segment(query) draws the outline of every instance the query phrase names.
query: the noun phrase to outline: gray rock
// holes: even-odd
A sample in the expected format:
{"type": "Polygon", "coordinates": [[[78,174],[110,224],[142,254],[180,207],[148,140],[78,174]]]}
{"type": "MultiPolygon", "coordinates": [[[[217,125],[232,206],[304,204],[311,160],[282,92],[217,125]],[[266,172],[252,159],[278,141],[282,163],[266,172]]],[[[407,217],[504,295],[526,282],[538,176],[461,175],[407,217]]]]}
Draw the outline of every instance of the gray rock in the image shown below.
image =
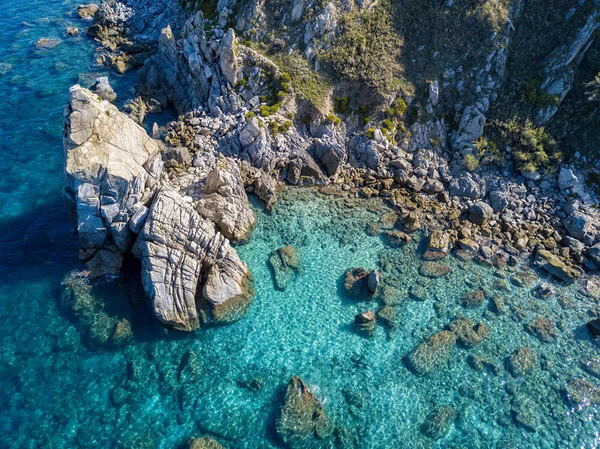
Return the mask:
{"type": "Polygon", "coordinates": [[[571,236],[578,240],[582,240],[591,229],[591,217],[583,213],[578,211],[573,211],[563,222],[565,227],[571,236]]]}
{"type": "Polygon", "coordinates": [[[565,167],[561,167],[559,174],[558,180],[559,186],[561,190],[565,190],[573,187],[578,180],[573,170],[565,167]]]}
{"type": "Polygon", "coordinates": [[[207,176],[203,197],[197,202],[197,210],[202,216],[211,220],[216,224],[225,237],[234,241],[244,241],[248,239],[256,221],[255,215],[250,205],[242,183],[239,169],[235,161],[229,158],[220,157],[216,166],[207,176]]]}
{"type": "Polygon", "coordinates": [[[533,262],[535,266],[542,268],[551,274],[557,277],[566,283],[572,283],[574,280],[579,278],[583,273],[581,269],[566,264],[560,257],[545,250],[537,251],[536,256],[533,262]]]}
{"type": "Polygon", "coordinates": [[[372,294],[376,293],[378,287],[380,282],[380,276],[378,270],[374,270],[369,273],[367,280],[367,285],[369,290],[372,294]]]}
{"type": "Polygon", "coordinates": [[[235,48],[235,34],[234,30],[230,28],[222,40],[219,49],[219,66],[225,78],[229,83],[230,85],[235,86],[240,79],[240,75],[235,48]]]}
{"type": "Polygon", "coordinates": [[[142,284],[152,302],[154,313],[161,322],[177,329],[189,331],[198,328],[200,323],[197,307],[197,289],[202,287],[202,296],[212,307],[213,314],[218,312],[217,308],[224,308],[228,302],[244,308],[250,300],[252,295],[249,278],[249,271],[225,237],[215,230],[213,223],[200,216],[194,209],[193,205],[176,192],[166,189],[161,189],[150,209],[148,217],[136,243],[134,254],[142,259],[142,284]],[[202,285],[201,273],[206,273],[204,285],[202,285]]]}
{"type": "Polygon", "coordinates": [[[346,158],[346,150],[344,146],[327,135],[315,142],[315,155],[325,169],[328,176],[330,176],[336,173],[339,167],[346,158]]]}
{"type": "Polygon", "coordinates": [[[493,210],[491,206],[483,201],[479,201],[473,205],[469,209],[469,220],[473,223],[480,226],[488,222],[492,218],[493,214],[493,210]]]}
{"type": "Polygon", "coordinates": [[[470,175],[464,175],[459,178],[455,178],[450,182],[449,189],[450,195],[455,196],[462,198],[476,199],[481,197],[484,193],[482,187],[474,181],[470,175]]]}
{"type": "Polygon", "coordinates": [[[110,104],[91,92],[76,85],[70,89],[69,105],[65,110],[65,132],[64,144],[66,156],[65,170],[66,174],[64,188],[67,205],[71,213],[76,218],[80,245],[83,250],[96,250],[112,243],[122,252],[127,251],[131,244],[132,233],[128,223],[139,207],[150,199],[156,189],[162,168],[159,145],[149,137],[144,130],[110,104]]]}
{"type": "Polygon", "coordinates": [[[508,204],[508,194],[505,192],[499,190],[495,190],[490,192],[489,196],[489,200],[494,212],[499,213],[503,212],[507,208],[508,204]]]}
{"type": "Polygon", "coordinates": [[[108,77],[99,77],[91,87],[90,90],[100,96],[104,100],[111,102],[113,102],[117,99],[117,95],[109,84],[108,77]]]}

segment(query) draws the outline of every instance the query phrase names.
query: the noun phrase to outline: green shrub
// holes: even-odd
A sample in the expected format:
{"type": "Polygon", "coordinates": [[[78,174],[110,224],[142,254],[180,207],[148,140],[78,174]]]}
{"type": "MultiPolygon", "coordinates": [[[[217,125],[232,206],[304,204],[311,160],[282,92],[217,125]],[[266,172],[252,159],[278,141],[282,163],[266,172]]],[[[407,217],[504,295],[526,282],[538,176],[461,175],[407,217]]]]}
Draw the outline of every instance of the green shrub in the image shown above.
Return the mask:
{"type": "Polygon", "coordinates": [[[351,111],[350,106],[350,98],[346,96],[344,97],[336,97],[334,101],[334,111],[339,114],[346,115],[350,114],[351,111]]]}
{"type": "Polygon", "coordinates": [[[262,105],[260,108],[260,115],[263,117],[268,117],[271,115],[272,115],[271,109],[270,107],[266,105],[262,105]]]}
{"type": "Polygon", "coordinates": [[[375,128],[371,127],[366,131],[365,135],[367,138],[368,139],[374,139],[374,136],[375,128]]]}
{"type": "Polygon", "coordinates": [[[472,172],[478,169],[479,167],[479,161],[475,156],[471,154],[468,154],[464,156],[463,160],[466,167],[468,171],[472,172]]]}
{"type": "Polygon", "coordinates": [[[395,89],[400,72],[399,59],[402,42],[394,26],[392,9],[389,1],[382,1],[372,8],[361,12],[358,8],[342,17],[340,21],[340,33],[336,35],[330,48],[322,54],[322,59],[325,64],[334,73],[337,78],[353,82],[358,82],[378,92],[388,92],[395,89]]]}
{"type": "Polygon", "coordinates": [[[252,111],[250,111],[246,113],[245,117],[248,121],[249,120],[256,117],[256,113],[252,111]]]}
{"type": "Polygon", "coordinates": [[[293,126],[293,122],[289,120],[288,120],[279,125],[279,131],[283,134],[287,133],[293,126]]]}
{"type": "Polygon", "coordinates": [[[274,120],[269,123],[269,128],[271,132],[273,135],[277,135],[279,132],[279,123],[275,120],[274,120]]]}
{"type": "Polygon", "coordinates": [[[331,114],[328,114],[325,120],[326,123],[335,125],[337,126],[341,124],[341,120],[338,116],[333,113],[329,113],[331,114]]]}

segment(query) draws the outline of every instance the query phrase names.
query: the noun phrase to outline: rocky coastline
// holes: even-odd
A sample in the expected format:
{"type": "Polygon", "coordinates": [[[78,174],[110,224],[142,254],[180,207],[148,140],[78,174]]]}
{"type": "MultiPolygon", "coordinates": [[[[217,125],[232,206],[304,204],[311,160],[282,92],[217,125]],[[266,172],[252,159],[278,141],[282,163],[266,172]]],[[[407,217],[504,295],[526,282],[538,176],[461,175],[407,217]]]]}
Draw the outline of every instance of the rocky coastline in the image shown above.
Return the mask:
{"type": "MultiPolygon", "coordinates": [[[[252,22],[264,16],[260,1],[239,7],[220,1],[215,20],[170,0],[103,1],[96,9],[88,5],[79,11],[92,22],[87,34],[101,43],[100,61],[120,73],[137,69],[136,95],[121,112],[110,102],[116,99],[106,79],[91,86],[72,86],[65,113],[65,200],[75,221],[85,269],[64,283],[76,295],[90,295],[71,282],[74,277],[93,279],[118,273],[133,257],[139,264],[143,288],[157,319],[167,327],[190,332],[206,324],[223,324],[242,319],[253,298],[252,275],[234,247],[250,240],[256,219],[247,195],[255,195],[269,211],[284,188],[310,188],[315,195],[333,198],[345,207],[363,207],[370,198],[381,200],[379,222],[365,224],[363,232],[382,238],[390,248],[397,248],[422,237],[420,277],[432,280],[452,274],[452,268],[442,260],[449,257],[502,270],[515,268],[511,281],[529,285],[527,264],[568,285],[585,278],[588,295],[599,295],[592,279],[600,268],[600,216],[596,194],[584,185],[586,173],[573,167],[561,167],[555,172],[522,172],[510,167],[485,166],[475,171],[465,170],[464,155],[471,154],[487,120],[485,116],[502,76],[506,55],[494,54],[495,68],[478,101],[460,108],[457,130],[435,115],[440,109],[440,83],[432,81],[425,109],[431,112],[415,122],[395,141],[384,135],[381,124],[361,125],[357,117],[333,115],[332,94],[324,105],[316,106],[301,95],[285,71],[245,40],[252,22]],[[145,123],[146,116],[174,107],[179,118],[163,127],[145,123]],[[275,105],[268,99],[277,91],[282,94],[275,105]]],[[[290,447],[332,447],[344,438],[342,427],[334,429],[321,404],[302,379],[294,376],[288,385],[276,425],[277,434],[290,447]]],[[[384,260],[381,271],[348,267],[342,282],[348,298],[379,301],[380,308],[356,314],[354,328],[368,339],[380,323],[391,333],[398,327],[393,314],[398,294],[384,260]]],[[[424,377],[443,366],[456,345],[468,350],[486,339],[491,329],[464,317],[455,317],[446,328],[431,334],[403,358],[407,369],[424,377]]],[[[306,57],[326,45],[335,29],[335,7],[330,2],[305,24],[306,57]]],[[[287,246],[273,252],[269,260],[277,289],[283,291],[301,269],[295,247],[287,246]]],[[[443,438],[457,414],[451,407],[435,408],[424,424],[422,432],[433,440],[443,438]]],[[[504,303],[476,286],[460,299],[464,309],[477,309],[489,298],[497,315],[503,314],[504,303]]],[[[507,360],[508,369],[515,378],[530,372],[536,360],[528,348],[520,348],[507,360]]],[[[557,338],[552,322],[540,317],[528,324],[527,332],[550,344],[557,338]]],[[[105,340],[117,345],[131,338],[127,324],[111,322],[105,340]]],[[[497,373],[500,368],[486,357],[470,356],[469,362],[476,370],[497,373]]],[[[540,425],[524,415],[528,400],[514,400],[515,416],[528,429],[540,425]]],[[[420,302],[427,295],[423,281],[412,286],[407,296],[420,302]]],[[[190,440],[190,447],[221,447],[216,441],[190,440]]],[[[567,387],[567,396],[578,398],[582,387],[575,381],[567,387]]],[[[506,28],[493,39],[508,41],[511,31],[506,28]]],[[[539,111],[539,121],[548,121],[555,111],[539,111]]],[[[302,15],[305,2],[295,2],[293,15],[302,15]]],[[[498,289],[505,277],[499,274],[498,289]]],[[[518,1],[511,13],[518,14],[518,1]]]]}
{"type": "MultiPolygon", "coordinates": [[[[318,187],[321,192],[350,197],[383,197],[392,208],[383,225],[387,240],[403,242],[416,230],[428,235],[427,259],[437,260],[452,252],[461,259],[502,267],[527,261],[568,283],[600,267],[600,222],[595,195],[584,187],[581,173],[564,166],[555,174],[518,173],[491,167],[469,174],[455,157],[480,137],[485,118],[466,107],[457,132],[451,132],[442,120],[415,121],[396,146],[386,139],[378,127],[366,134],[352,117],[332,122],[330,106],[319,111],[297,93],[277,65],[238,38],[235,30],[222,25],[233,11],[222,5],[217,23],[168,1],[157,3],[131,0],[127,2],[110,1],[81,7],[79,13],[93,21],[87,33],[102,44],[101,61],[119,72],[138,67],[137,95],[121,113],[109,102],[115,98],[106,80],[101,80],[89,90],[74,85],[65,114],[66,196],[70,211],[76,217],[82,256],[93,277],[119,271],[124,254],[131,252],[142,261],[146,289],[160,320],[177,328],[190,330],[199,326],[195,302],[206,300],[213,308],[249,293],[250,274],[228,243],[248,240],[255,220],[245,192],[254,193],[270,208],[283,184],[318,187]],[[155,125],[151,137],[139,126],[146,114],[171,106],[175,107],[180,117],[162,129],[155,125]],[[287,92],[276,110],[270,110],[264,99],[281,84],[287,92]]],[[[427,108],[436,107],[439,86],[431,87],[427,108]]],[[[244,22],[241,11],[237,17],[238,30],[244,22]]]]}

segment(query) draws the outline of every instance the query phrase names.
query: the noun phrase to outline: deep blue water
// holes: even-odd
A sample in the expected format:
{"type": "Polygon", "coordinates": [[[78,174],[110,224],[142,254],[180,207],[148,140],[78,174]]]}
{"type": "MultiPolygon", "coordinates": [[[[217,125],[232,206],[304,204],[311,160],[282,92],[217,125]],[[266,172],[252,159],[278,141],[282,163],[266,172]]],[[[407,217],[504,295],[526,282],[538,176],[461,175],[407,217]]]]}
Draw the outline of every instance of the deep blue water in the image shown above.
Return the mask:
{"type": "MultiPolygon", "coordinates": [[[[350,209],[344,202],[300,191],[286,193],[271,216],[257,208],[259,222],[251,243],[237,249],[254,274],[257,295],[247,316],[236,324],[185,334],[162,330],[148,314],[132,278],[109,280],[92,290],[90,322],[83,323],[63,302],[61,281],[69,271],[80,268],[75,235],[61,196],[63,177],[62,116],[69,86],[91,77],[80,74],[109,72],[94,63],[95,44],[84,37],[65,37],[66,26],[86,27],[73,15],[78,2],[0,1],[3,13],[0,19],[0,109],[0,335],[0,447],[170,448],[179,446],[189,436],[212,435],[230,448],[283,448],[272,427],[285,385],[293,374],[305,378],[325,404],[325,410],[359,448],[596,448],[600,440],[597,407],[576,410],[566,401],[562,389],[567,380],[581,376],[597,386],[600,380],[585,372],[582,365],[599,354],[582,327],[596,301],[578,293],[578,286],[566,288],[554,285],[555,292],[548,300],[533,297],[530,289],[508,284],[508,291],[500,291],[493,281],[514,275],[448,259],[455,272],[449,277],[425,282],[427,300],[420,302],[408,299],[409,289],[420,280],[417,242],[397,250],[364,233],[365,224],[376,222],[385,209],[377,199],[350,209]],[[380,267],[383,276],[394,280],[398,291],[395,309],[399,329],[390,333],[380,326],[371,339],[358,334],[351,325],[355,314],[378,305],[343,298],[339,290],[343,271],[351,266],[380,267]],[[489,326],[490,338],[474,349],[454,348],[447,364],[433,375],[419,378],[408,370],[401,359],[425,338],[443,328],[458,314],[489,326]],[[285,292],[275,292],[267,262],[270,252],[289,243],[299,248],[304,270],[285,292]],[[454,407],[458,415],[445,439],[434,443],[419,430],[431,411],[442,404],[454,407]],[[133,324],[134,341],[119,349],[93,344],[99,328],[126,316],[133,324]],[[468,311],[458,301],[465,291],[481,287],[507,300],[507,314],[496,315],[488,304],[468,311]],[[538,360],[533,374],[517,380],[505,368],[506,357],[521,345],[532,348],[538,360]],[[543,344],[525,328],[537,316],[549,316],[557,327],[557,342],[543,344]],[[526,429],[515,422],[514,401],[525,397],[539,423],[537,430],[526,429]],[[474,370],[467,362],[469,355],[486,356],[499,367],[498,375],[474,370]],[[35,50],[35,42],[41,37],[62,39],[54,49],[35,50]],[[193,375],[182,374],[194,354],[193,375]],[[247,386],[253,380],[263,387],[255,391],[247,386]]],[[[122,102],[127,98],[134,79],[109,74],[122,102]]]]}

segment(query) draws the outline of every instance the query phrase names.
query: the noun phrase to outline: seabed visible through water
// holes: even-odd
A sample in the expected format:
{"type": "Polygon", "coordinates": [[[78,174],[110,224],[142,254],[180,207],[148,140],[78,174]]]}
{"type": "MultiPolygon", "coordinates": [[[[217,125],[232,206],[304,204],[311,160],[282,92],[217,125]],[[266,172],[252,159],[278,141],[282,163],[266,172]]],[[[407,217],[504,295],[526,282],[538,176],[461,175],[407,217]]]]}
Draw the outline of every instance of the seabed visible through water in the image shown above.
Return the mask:
{"type": "MultiPolygon", "coordinates": [[[[66,103],[69,86],[82,81],[81,73],[105,71],[93,64],[94,44],[82,37],[68,39],[63,33],[68,25],[86,26],[72,16],[78,2],[4,2],[0,30],[0,66],[0,127],[1,163],[6,169],[0,182],[0,448],[178,448],[189,436],[212,435],[229,448],[261,449],[283,447],[275,432],[275,420],[286,384],[294,374],[303,378],[322,401],[326,412],[354,448],[598,448],[598,407],[576,408],[567,403],[563,389],[568,379],[581,378],[600,386],[598,349],[583,326],[597,309],[597,300],[582,294],[578,285],[563,287],[546,278],[534,278],[533,285],[518,287],[510,279],[524,268],[496,270],[448,257],[443,261],[454,267],[451,275],[435,280],[418,275],[421,259],[418,239],[400,248],[391,248],[379,237],[365,234],[366,225],[376,223],[385,209],[381,200],[353,200],[319,195],[308,189],[287,189],[270,215],[256,205],[258,224],[249,243],[236,248],[253,273],[256,296],[248,314],[240,322],[187,334],[162,329],[150,313],[135,278],[125,276],[100,282],[75,313],[65,302],[61,282],[68,272],[82,268],[77,258],[77,239],[62,201],[62,105],[66,103]],[[446,364],[426,377],[409,372],[403,359],[423,340],[443,329],[458,315],[490,328],[488,339],[473,348],[454,347],[446,364]],[[378,268],[390,293],[385,299],[395,309],[396,330],[379,325],[372,336],[359,335],[352,324],[357,313],[382,307],[382,300],[358,302],[342,295],[342,274],[349,267],[378,268]],[[270,253],[286,244],[298,247],[303,269],[284,292],[275,290],[268,260],[270,253]],[[422,425],[433,410],[443,405],[455,408],[457,415],[446,437],[436,442],[423,434],[422,425]],[[530,347],[537,359],[532,373],[516,379],[507,369],[506,360],[518,347],[530,347]],[[132,342],[117,348],[101,344],[103,328],[124,318],[131,321],[132,342]],[[526,328],[537,317],[549,317],[557,331],[555,343],[543,343],[526,328]],[[467,310],[459,303],[463,293],[481,288],[488,293],[482,307],[467,310]],[[42,37],[57,37],[64,41],[54,49],[36,51],[35,42],[42,37]],[[531,294],[539,282],[551,282],[554,293],[544,300],[531,294]],[[502,296],[507,310],[500,315],[488,298],[502,296]],[[420,302],[408,292],[417,283],[424,294],[420,302]],[[480,371],[473,361],[487,360],[480,371]]],[[[109,75],[122,101],[126,99],[133,80],[109,75]]]]}

